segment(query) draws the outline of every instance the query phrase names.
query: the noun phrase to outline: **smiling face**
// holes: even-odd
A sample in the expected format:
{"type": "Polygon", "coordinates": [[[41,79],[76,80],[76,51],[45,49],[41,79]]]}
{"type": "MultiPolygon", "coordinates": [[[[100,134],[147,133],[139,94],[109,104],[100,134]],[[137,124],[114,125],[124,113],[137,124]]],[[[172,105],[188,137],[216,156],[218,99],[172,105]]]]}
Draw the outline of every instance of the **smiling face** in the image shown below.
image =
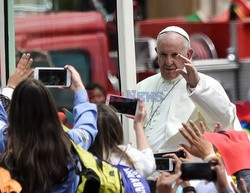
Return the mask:
{"type": "Polygon", "coordinates": [[[158,57],[158,63],[160,68],[161,74],[162,77],[166,80],[171,80],[179,76],[179,73],[175,71],[177,70],[175,69],[183,69],[184,67],[184,63],[179,60],[177,56],[179,54],[190,59],[192,54],[192,50],[189,47],[189,42],[181,35],[177,33],[173,32],[168,32],[159,35],[157,41],[157,45],[156,50],[158,57]]]}

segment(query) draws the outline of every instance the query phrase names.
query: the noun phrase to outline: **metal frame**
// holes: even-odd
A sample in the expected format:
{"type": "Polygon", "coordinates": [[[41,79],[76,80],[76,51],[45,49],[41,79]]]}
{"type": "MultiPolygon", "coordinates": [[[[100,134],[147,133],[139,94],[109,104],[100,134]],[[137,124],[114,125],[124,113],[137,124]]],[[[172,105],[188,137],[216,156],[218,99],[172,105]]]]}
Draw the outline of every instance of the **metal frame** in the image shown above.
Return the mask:
{"type": "Polygon", "coordinates": [[[1,54],[0,52],[1,60],[1,86],[5,86],[6,84],[6,77],[5,62],[6,64],[5,57],[5,26],[5,13],[4,9],[5,5],[5,1],[0,1],[0,27],[1,25],[0,30],[0,48],[1,54]]]}
{"type": "Polygon", "coordinates": [[[2,87],[6,86],[6,83],[10,74],[12,73],[15,68],[15,51],[14,20],[14,0],[2,0],[4,1],[0,1],[0,25],[1,27],[0,32],[0,36],[1,56],[1,85],[2,87]]]}
{"type": "MultiPolygon", "coordinates": [[[[118,24],[117,22],[118,30],[118,44],[119,49],[118,53],[120,74],[121,87],[121,91],[125,96],[127,91],[136,90],[136,67],[135,56],[134,33],[133,10],[133,0],[117,0],[117,16],[118,24]]],[[[122,120],[124,131],[124,139],[125,143],[132,142],[133,146],[135,143],[135,137],[132,120],[127,118],[123,115],[122,120]]]]}

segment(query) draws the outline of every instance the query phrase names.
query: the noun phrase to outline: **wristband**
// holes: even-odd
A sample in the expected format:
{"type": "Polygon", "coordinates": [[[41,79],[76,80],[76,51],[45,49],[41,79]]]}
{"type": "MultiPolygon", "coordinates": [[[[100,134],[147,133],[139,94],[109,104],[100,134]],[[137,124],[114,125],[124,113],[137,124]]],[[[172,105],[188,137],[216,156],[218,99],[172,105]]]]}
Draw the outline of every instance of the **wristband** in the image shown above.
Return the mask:
{"type": "Polygon", "coordinates": [[[1,94],[7,97],[11,100],[12,99],[12,95],[14,91],[14,89],[9,87],[4,87],[1,94]]]}
{"type": "Polygon", "coordinates": [[[5,110],[7,110],[8,107],[10,103],[11,102],[9,98],[1,94],[0,95],[0,100],[5,110]]]}
{"type": "Polygon", "coordinates": [[[183,188],[183,193],[189,192],[190,191],[194,191],[192,192],[196,193],[195,188],[192,186],[188,186],[183,188]]]}
{"type": "Polygon", "coordinates": [[[212,153],[210,154],[204,158],[205,163],[206,162],[209,162],[213,157],[217,157],[215,153],[212,153]]]}

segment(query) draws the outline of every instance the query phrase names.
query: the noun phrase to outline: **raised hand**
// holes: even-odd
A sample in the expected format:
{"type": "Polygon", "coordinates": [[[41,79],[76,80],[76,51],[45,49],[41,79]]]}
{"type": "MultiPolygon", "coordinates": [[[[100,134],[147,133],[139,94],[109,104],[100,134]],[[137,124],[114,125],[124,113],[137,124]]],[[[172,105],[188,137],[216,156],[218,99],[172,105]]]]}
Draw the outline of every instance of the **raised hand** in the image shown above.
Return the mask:
{"type": "Polygon", "coordinates": [[[195,88],[197,85],[200,79],[199,75],[198,74],[197,70],[193,63],[192,64],[191,60],[185,57],[180,54],[178,54],[177,58],[177,62],[180,62],[184,63],[185,66],[184,69],[177,69],[176,71],[182,75],[186,80],[188,84],[191,88],[195,88]]]}
{"type": "MultiPolygon", "coordinates": [[[[190,127],[189,125],[184,123],[182,124],[184,128],[183,128],[179,130],[183,137],[189,142],[190,146],[189,146],[185,144],[179,144],[183,147],[190,153],[195,156],[203,159],[210,154],[214,153],[213,144],[206,140],[202,135],[202,134],[197,126],[191,121],[189,121],[190,127]]],[[[202,128],[202,125],[201,126],[202,128]]]]}
{"type": "Polygon", "coordinates": [[[30,54],[28,52],[27,54],[23,54],[17,65],[16,69],[14,71],[10,76],[7,83],[7,87],[13,88],[13,89],[23,80],[31,75],[33,71],[31,68],[31,66],[33,61],[34,60],[30,58],[30,54]]]}
{"type": "Polygon", "coordinates": [[[80,75],[73,66],[69,65],[65,65],[67,66],[63,67],[71,71],[71,84],[70,88],[74,93],[78,91],[78,90],[85,89],[84,85],[81,79],[80,75]]]}
{"type": "Polygon", "coordinates": [[[142,101],[138,101],[139,105],[138,103],[138,108],[134,117],[134,124],[141,124],[143,128],[144,121],[146,116],[146,107],[144,102],[142,101]]]}
{"type": "Polygon", "coordinates": [[[214,133],[215,131],[216,133],[221,130],[223,129],[222,126],[223,125],[219,122],[215,125],[214,129],[214,133]]]}

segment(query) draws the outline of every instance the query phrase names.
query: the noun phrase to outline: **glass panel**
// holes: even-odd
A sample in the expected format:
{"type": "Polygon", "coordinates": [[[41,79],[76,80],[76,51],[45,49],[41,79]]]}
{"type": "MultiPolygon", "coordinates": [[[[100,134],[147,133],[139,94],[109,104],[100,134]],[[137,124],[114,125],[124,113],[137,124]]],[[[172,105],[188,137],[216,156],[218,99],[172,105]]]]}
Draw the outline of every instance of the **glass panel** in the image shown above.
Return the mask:
{"type": "MultiPolygon", "coordinates": [[[[142,15],[142,17],[135,17],[135,43],[136,55],[137,77],[138,82],[159,72],[159,67],[157,57],[155,50],[157,34],[163,29],[168,26],[178,26],[183,28],[189,34],[190,40],[190,45],[194,52],[192,56],[193,63],[195,64],[198,71],[213,77],[220,82],[233,102],[247,99],[247,92],[250,85],[245,83],[250,81],[242,81],[242,78],[245,74],[247,69],[245,63],[249,63],[250,52],[245,46],[250,42],[248,37],[250,28],[249,21],[243,20],[233,7],[233,3],[228,0],[217,1],[195,0],[185,0],[167,1],[161,0],[157,1],[151,0],[134,0],[134,15],[142,15]],[[242,65],[244,68],[237,67],[242,65]]],[[[241,1],[246,6],[247,2],[241,1]]]]}
{"type": "MultiPolygon", "coordinates": [[[[91,82],[91,71],[90,67],[91,65],[89,55],[85,52],[80,51],[82,50],[73,50],[71,51],[53,51],[49,52],[50,57],[52,62],[52,65],[56,67],[63,67],[67,64],[69,64],[75,67],[78,72],[79,72],[84,83],[87,85],[91,82]]],[[[58,108],[68,108],[66,109],[72,110],[73,100],[73,93],[69,90],[59,90],[54,88],[50,88],[50,90],[56,101],[58,106],[58,108]]]]}
{"type": "MultiPolygon", "coordinates": [[[[86,0],[88,1],[74,0],[70,1],[66,0],[55,1],[47,0],[15,0],[15,28],[16,50],[16,60],[18,61],[22,53],[29,52],[34,60],[33,67],[53,66],[58,67],[62,67],[68,64],[72,65],[77,69],[81,76],[83,81],[86,86],[92,83],[96,83],[103,87],[106,93],[113,92],[117,90],[119,83],[117,77],[119,77],[117,57],[116,22],[112,17],[113,12],[108,11],[106,2],[101,0],[86,0]]],[[[73,96],[71,92],[67,90],[58,90],[52,87],[50,90],[57,104],[59,110],[64,107],[72,111],[73,100],[73,96]]]]}

